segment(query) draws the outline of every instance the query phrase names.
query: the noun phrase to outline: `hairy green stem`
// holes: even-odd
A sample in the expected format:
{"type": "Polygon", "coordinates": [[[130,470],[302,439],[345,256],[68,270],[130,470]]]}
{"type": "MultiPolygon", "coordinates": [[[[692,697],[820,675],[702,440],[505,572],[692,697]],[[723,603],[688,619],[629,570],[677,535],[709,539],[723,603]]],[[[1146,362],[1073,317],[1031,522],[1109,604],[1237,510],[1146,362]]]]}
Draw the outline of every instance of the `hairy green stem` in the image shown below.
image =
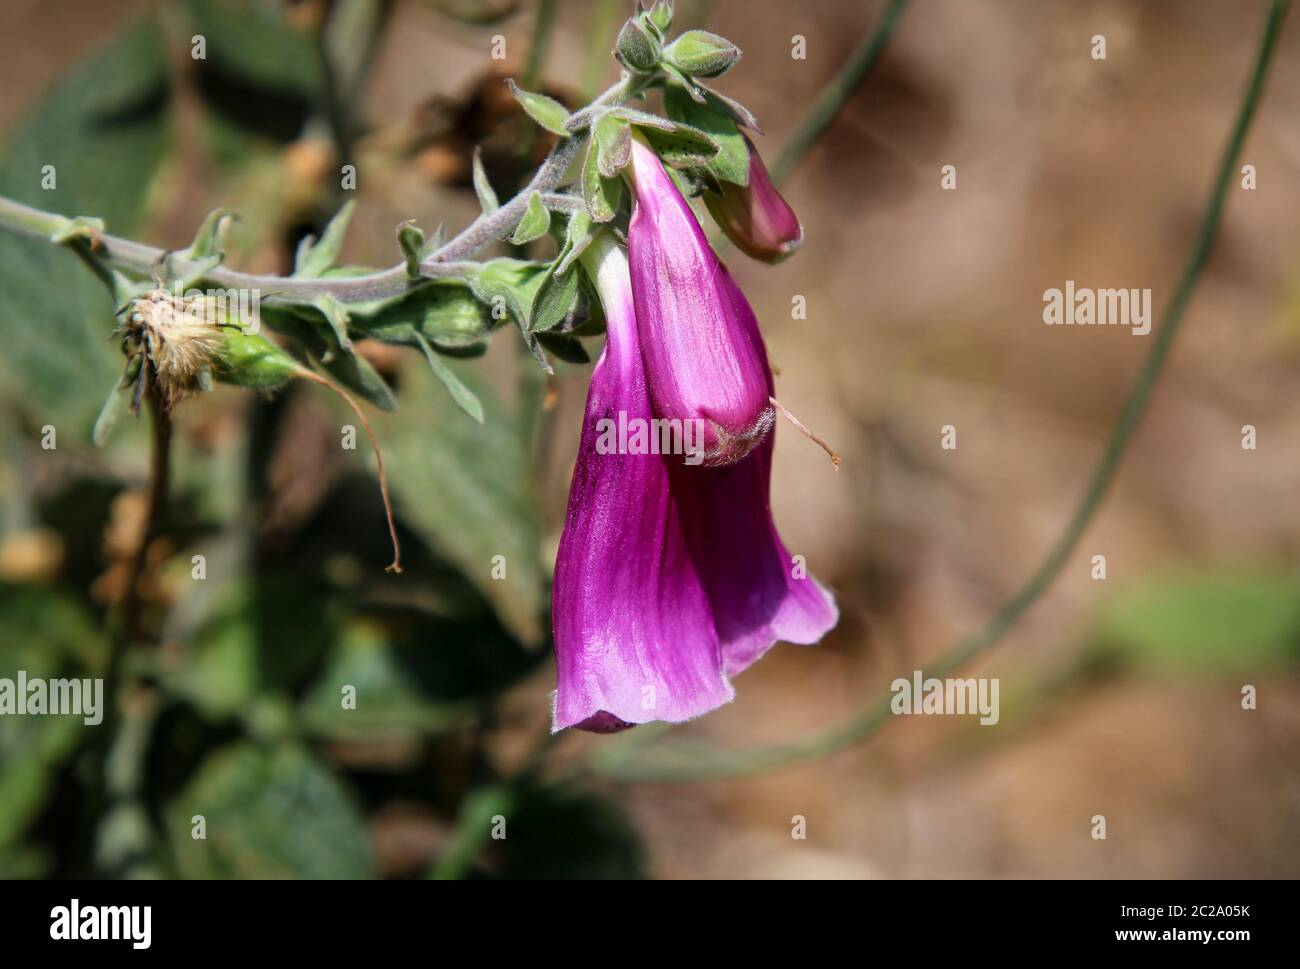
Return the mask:
{"type": "MultiPolygon", "coordinates": [[[[927,676],[944,677],[996,644],[1049,588],[1061,572],[1106,496],[1133,436],[1180,327],[1194,287],[1211,251],[1240,152],[1262,96],[1264,84],[1290,0],[1272,0],[1249,78],[1213,184],[1210,198],[1193,248],[1173,296],[1156,331],[1154,342],[1137,376],[1082,497],[1060,537],[1023,587],[1006,603],[985,628],[959,642],[926,671],[927,676]]],[[[868,738],[889,721],[891,696],[886,695],[851,720],[825,731],[791,743],[743,751],[718,751],[685,744],[647,748],[658,733],[598,752],[590,766],[596,772],[629,780],[646,781],[710,780],[777,769],[824,757],[868,738]]]]}
{"type": "MultiPolygon", "coordinates": [[[[586,127],[600,110],[626,101],[643,89],[648,79],[626,75],[569,120],[573,134],[558,142],[526,186],[517,195],[490,214],[484,213],[420,264],[421,275],[428,278],[461,278],[473,267],[465,261],[514,230],[527,209],[530,196],[535,191],[549,197],[564,181],[588,138],[586,127]]],[[[202,278],[215,286],[230,289],[260,289],[269,301],[278,296],[304,299],[327,294],[344,303],[364,302],[401,294],[414,285],[404,263],[379,272],[355,277],[323,279],[305,279],[245,273],[219,267],[202,272],[202,278]]],[[[112,267],[146,278],[162,271],[166,250],[104,233],[95,235],[95,253],[112,267]]],[[[0,227],[49,240],[73,227],[75,220],[0,197],[0,227]]],[[[202,267],[173,254],[168,268],[178,279],[191,276],[202,267]]]]}

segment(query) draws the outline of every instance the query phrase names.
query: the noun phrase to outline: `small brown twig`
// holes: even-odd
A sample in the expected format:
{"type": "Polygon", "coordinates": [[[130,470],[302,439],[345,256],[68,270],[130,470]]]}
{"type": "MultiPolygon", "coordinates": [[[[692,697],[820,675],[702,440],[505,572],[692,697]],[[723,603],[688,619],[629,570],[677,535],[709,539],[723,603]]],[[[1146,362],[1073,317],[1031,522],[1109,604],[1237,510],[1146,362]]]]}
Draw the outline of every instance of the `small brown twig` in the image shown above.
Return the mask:
{"type": "Polygon", "coordinates": [[[324,377],[302,366],[298,372],[299,376],[329,389],[342,398],[356,415],[363,427],[369,439],[376,458],[379,482],[394,554],[393,562],[386,567],[386,571],[400,574],[402,570],[401,563],[401,552],[382,454],[377,437],[363,412],[355,400],[343,389],[324,377]]]}

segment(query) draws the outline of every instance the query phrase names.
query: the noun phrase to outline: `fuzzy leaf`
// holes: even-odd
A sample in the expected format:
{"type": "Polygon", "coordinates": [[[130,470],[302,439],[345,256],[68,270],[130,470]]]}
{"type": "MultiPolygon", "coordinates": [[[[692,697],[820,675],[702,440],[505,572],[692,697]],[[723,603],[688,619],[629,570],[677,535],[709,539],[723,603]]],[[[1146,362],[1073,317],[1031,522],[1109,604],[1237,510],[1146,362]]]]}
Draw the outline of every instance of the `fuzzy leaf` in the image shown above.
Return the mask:
{"type": "Polygon", "coordinates": [[[431,370],[450,395],[458,407],[479,424],[484,424],[484,408],[478,396],[464,384],[451,368],[433,349],[426,340],[420,337],[419,343],[431,370]]]}
{"type": "Polygon", "coordinates": [[[625,119],[613,114],[606,114],[596,122],[593,133],[598,147],[598,168],[600,175],[606,178],[615,177],[621,169],[627,165],[631,156],[631,126],[625,119]]]}
{"type": "Polygon", "coordinates": [[[230,222],[237,218],[231,209],[218,208],[208,214],[194,236],[194,240],[184,256],[191,261],[214,257],[222,257],[224,234],[230,222]]]}
{"type": "Polygon", "coordinates": [[[115,426],[121,415],[127,408],[128,394],[124,392],[120,379],[116,380],[98,415],[92,430],[92,442],[97,447],[104,447],[107,443],[115,426]]]}
{"type": "Polygon", "coordinates": [[[489,181],[483,165],[481,148],[476,147],[473,154],[473,183],[483,214],[491,214],[499,208],[499,201],[489,181]]]}
{"type": "Polygon", "coordinates": [[[564,322],[573,311],[579,297],[579,272],[572,272],[561,275],[556,271],[564,257],[563,251],[546,273],[536,294],[532,307],[529,329],[538,332],[549,330],[564,322]]]}
{"type": "Polygon", "coordinates": [[[565,274],[573,263],[591,243],[595,234],[591,218],[585,210],[571,214],[566,227],[565,243],[557,260],[555,272],[561,275],[565,274]]]}
{"type": "Polygon", "coordinates": [[[516,245],[522,245],[540,237],[546,233],[550,226],[551,219],[549,210],[545,206],[539,192],[535,191],[529,197],[527,209],[509,240],[516,245]]]}
{"type": "Polygon", "coordinates": [[[706,163],[707,169],[718,179],[740,185],[747,185],[749,174],[749,151],[744,138],[735,122],[731,118],[693,100],[686,90],[677,85],[669,85],[664,95],[664,107],[670,118],[707,134],[717,146],[718,150],[706,163]]]}
{"type": "Polygon", "coordinates": [[[548,264],[500,257],[483,264],[471,283],[475,295],[490,306],[494,319],[500,319],[497,313],[497,306],[503,306],[523,329],[529,328],[533,301],[545,275],[549,268],[548,264]]]}
{"type": "Polygon", "coordinates": [[[591,359],[585,348],[579,340],[568,334],[549,332],[539,332],[537,338],[542,347],[559,359],[572,364],[585,365],[590,363],[591,359]]]}
{"type": "Polygon", "coordinates": [[[588,213],[593,220],[601,223],[610,221],[617,212],[622,192],[622,182],[620,178],[606,178],[601,175],[599,169],[599,150],[597,145],[593,143],[588,148],[582,171],[582,190],[588,213]]]}
{"type": "Polygon", "coordinates": [[[670,132],[654,127],[642,127],[642,133],[663,162],[670,167],[682,169],[705,165],[717,155],[719,149],[717,143],[704,132],[688,125],[679,124],[670,132]]]}
{"type": "Polygon", "coordinates": [[[352,213],[355,207],[355,200],[350,200],[344,204],[326,227],[319,240],[313,241],[306,237],[299,246],[295,263],[295,276],[301,278],[320,278],[337,260],[352,213]]]}
{"type": "Polygon", "coordinates": [[[693,100],[697,100],[719,113],[729,117],[739,125],[760,134],[764,133],[754,115],[741,103],[725,96],[705,85],[691,84],[687,91],[693,100]]]}
{"type": "Polygon", "coordinates": [[[511,92],[519,102],[529,116],[542,127],[562,137],[567,137],[569,133],[565,126],[570,116],[568,110],[557,101],[545,95],[521,90],[512,79],[508,81],[511,92]]]}
{"type": "Polygon", "coordinates": [[[417,332],[441,351],[463,356],[482,352],[486,347],[488,336],[503,321],[493,320],[489,307],[475,297],[469,286],[439,279],[413,289],[399,300],[389,302],[372,311],[351,309],[351,325],[353,330],[384,342],[407,343],[406,327],[417,332]]]}
{"type": "Polygon", "coordinates": [[[348,326],[349,320],[347,308],[335,298],[328,294],[320,294],[311,304],[320,311],[334,336],[340,348],[350,354],[354,348],[348,333],[348,326]]]}

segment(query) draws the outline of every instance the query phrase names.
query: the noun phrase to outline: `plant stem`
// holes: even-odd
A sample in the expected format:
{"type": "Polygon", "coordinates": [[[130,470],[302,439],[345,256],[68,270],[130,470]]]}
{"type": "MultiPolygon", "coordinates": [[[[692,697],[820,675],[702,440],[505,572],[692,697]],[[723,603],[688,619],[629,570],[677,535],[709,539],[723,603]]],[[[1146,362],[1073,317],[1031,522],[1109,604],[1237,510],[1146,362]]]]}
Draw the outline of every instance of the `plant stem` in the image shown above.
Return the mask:
{"type": "Polygon", "coordinates": [[[787,142],[771,169],[772,178],[778,186],[784,181],[838,113],[844,102],[851,96],[874,66],[885,47],[908,0],[890,0],[888,6],[873,30],[854,51],[849,60],[823,89],[794,136],[787,142]]]}
{"type": "Polygon", "coordinates": [[[550,39],[554,22],[555,0],[538,0],[534,18],[532,38],[522,76],[522,87],[526,90],[534,90],[539,82],[543,66],[549,49],[550,39]]]}
{"type": "Polygon", "coordinates": [[[152,428],[152,443],[150,481],[147,511],[138,546],[132,558],[122,608],[124,637],[127,642],[139,641],[145,637],[142,623],[143,597],[141,588],[148,565],[148,551],[151,544],[161,531],[169,492],[172,425],[169,411],[158,390],[156,380],[151,380],[146,398],[150,412],[152,428]]]}
{"type": "MultiPolygon", "coordinates": [[[[1290,0],[1272,0],[1247,86],[1217,172],[1195,244],[1170,303],[1156,331],[1154,342],[1137,376],[1082,497],[1063,532],[1027,583],[1006,603],[985,628],[959,642],[924,674],[943,678],[995,645],[1048,589],[1061,572],[1106,495],[1136,429],[1180,327],[1192,293],[1212,247],[1241,149],[1262,95],[1264,84],[1290,0]]],[[[891,695],[886,695],[853,719],[828,730],[791,743],[743,751],[716,751],[685,744],[655,748],[657,756],[645,756],[639,765],[634,759],[647,746],[643,740],[621,752],[616,748],[594,758],[590,767],[598,773],[639,781],[675,781],[717,779],[772,770],[827,756],[870,737],[891,718],[891,695]]]]}
{"type": "MultiPolygon", "coordinates": [[[[548,195],[562,184],[589,136],[584,128],[603,107],[619,104],[638,93],[649,79],[625,74],[618,82],[570,118],[571,135],[558,142],[526,186],[517,195],[490,214],[483,214],[421,263],[421,275],[430,278],[461,278],[473,268],[466,261],[492,243],[508,236],[525,213],[532,191],[548,195]]],[[[203,279],[216,286],[228,289],[260,289],[268,301],[278,296],[302,300],[329,294],[344,304],[371,301],[399,295],[418,283],[410,279],[404,262],[386,270],[357,277],[322,279],[304,279],[244,273],[219,267],[201,273],[203,279]]],[[[166,250],[104,233],[96,235],[94,252],[113,267],[145,278],[161,270],[166,250]]],[[[48,240],[72,226],[71,218],[37,209],[0,196],[0,226],[48,240]]],[[[172,255],[169,268],[178,277],[190,277],[203,267],[172,255]]]]}

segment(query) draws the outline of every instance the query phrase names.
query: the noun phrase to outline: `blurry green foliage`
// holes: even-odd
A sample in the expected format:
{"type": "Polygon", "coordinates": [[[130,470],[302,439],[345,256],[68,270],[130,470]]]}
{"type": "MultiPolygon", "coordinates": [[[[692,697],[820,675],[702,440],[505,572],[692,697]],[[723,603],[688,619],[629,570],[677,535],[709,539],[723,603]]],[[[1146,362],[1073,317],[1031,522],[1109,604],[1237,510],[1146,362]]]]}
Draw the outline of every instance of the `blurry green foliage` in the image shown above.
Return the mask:
{"type": "MultiPolygon", "coordinates": [[[[142,223],[147,192],[164,154],[168,132],[166,54],[155,22],[145,19],[109,47],[60,78],[29,113],[28,119],[8,135],[0,169],[0,195],[70,216],[93,214],[117,231],[128,234],[142,223]],[[45,166],[54,166],[55,189],[42,189],[45,166]]],[[[36,418],[86,440],[102,399],[121,372],[121,355],[105,340],[113,325],[113,304],[103,285],[69,251],[7,232],[0,234],[0,336],[7,350],[0,357],[0,392],[36,418]]]]}
{"type": "Polygon", "coordinates": [[[267,748],[251,743],[241,743],[211,755],[188,786],[172,804],[167,812],[167,824],[180,875],[189,878],[365,878],[373,872],[363,820],[354,798],[334,774],[307,751],[292,745],[267,748]],[[207,837],[195,839],[192,835],[195,816],[204,817],[207,837]]]}
{"type": "Polygon", "coordinates": [[[1295,665],[1300,659],[1300,582],[1294,574],[1248,570],[1195,572],[1160,577],[1120,593],[1101,611],[1094,638],[1099,649],[1125,667],[1170,673],[1250,675],[1295,665]]]}
{"type": "MultiPolygon", "coordinates": [[[[29,678],[86,677],[101,674],[106,654],[106,643],[83,608],[54,589],[0,584],[0,678],[16,681],[20,670],[29,678]]],[[[25,873],[10,866],[30,852],[24,835],[49,798],[58,773],[94,728],[85,726],[80,716],[6,716],[0,717],[0,878],[25,873]]]]}
{"type": "Polygon", "coordinates": [[[375,422],[392,468],[393,487],[401,516],[438,552],[457,565],[494,605],[508,628],[528,642],[540,642],[544,587],[540,545],[541,527],[531,479],[531,458],[525,442],[515,430],[510,416],[489,386],[472,368],[451,363],[458,375],[484,403],[485,421],[481,426],[461,411],[422,369],[408,366],[403,374],[402,413],[375,422]],[[504,578],[492,577],[495,556],[504,569],[504,578]]]}

